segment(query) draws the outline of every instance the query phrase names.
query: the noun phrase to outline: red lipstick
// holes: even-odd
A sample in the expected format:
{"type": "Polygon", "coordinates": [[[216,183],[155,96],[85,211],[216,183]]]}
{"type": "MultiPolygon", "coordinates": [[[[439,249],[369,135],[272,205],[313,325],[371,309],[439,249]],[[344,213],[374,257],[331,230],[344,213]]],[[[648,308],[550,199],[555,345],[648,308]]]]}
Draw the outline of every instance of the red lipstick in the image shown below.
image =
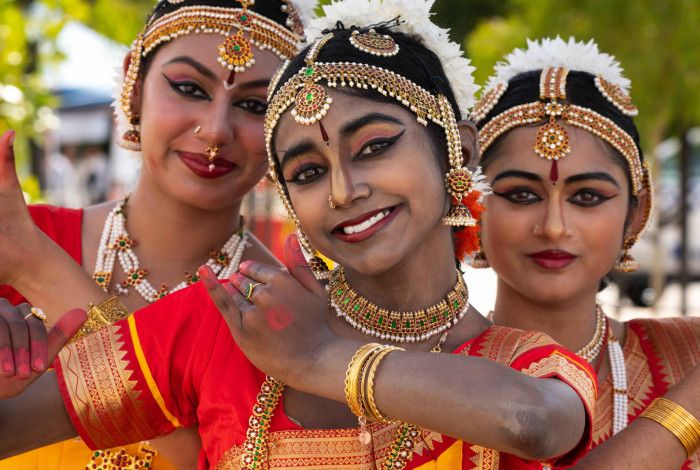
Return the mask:
{"type": "Polygon", "coordinates": [[[358,217],[343,222],[337,225],[332,231],[333,235],[339,239],[348,243],[358,243],[367,240],[390,223],[398,214],[400,210],[400,206],[394,206],[376,210],[365,213],[358,217]],[[353,232],[348,234],[348,228],[352,228],[353,232]]]}
{"type": "Polygon", "coordinates": [[[219,156],[210,162],[207,156],[203,154],[184,152],[177,152],[178,156],[188,169],[198,176],[207,179],[212,179],[220,177],[233,171],[238,165],[219,156]]]}
{"type": "Polygon", "coordinates": [[[569,265],[575,260],[577,256],[563,250],[546,250],[529,254],[527,256],[540,266],[547,269],[561,269],[569,265]]]}

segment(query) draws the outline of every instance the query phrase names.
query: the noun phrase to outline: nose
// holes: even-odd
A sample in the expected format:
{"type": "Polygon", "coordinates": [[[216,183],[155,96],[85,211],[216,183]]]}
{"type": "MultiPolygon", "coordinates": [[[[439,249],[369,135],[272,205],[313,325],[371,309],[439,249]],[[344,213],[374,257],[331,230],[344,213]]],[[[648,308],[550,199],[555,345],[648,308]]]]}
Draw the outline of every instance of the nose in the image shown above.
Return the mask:
{"type": "Polygon", "coordinates": [[[571,231],[567,225],[562,202],[557,198],[550,198],[546,206],[546,210],[542,224],[541,229],[537,230],[537,226],[533,233],[551,240],[557,240],[571,235],[571,231]]]}
{"type": "Polygon", "coordinates": [[[353,173],[352,169],[344,165],[338,165],[331,169],[331,201],[338,207],[350,207],[354,201],[369,197],[371,191],[368,185],[362,181],[360,176],[353,173]]]}
{"type": "Polygon", "coordinates": [[[214,145],[223,146],[229,143],[233,140],[232,109],[228,100],[213,100],[204,110],[201,118],[197,124],[199,131],[196,135],[208,145],[214,145]]]}

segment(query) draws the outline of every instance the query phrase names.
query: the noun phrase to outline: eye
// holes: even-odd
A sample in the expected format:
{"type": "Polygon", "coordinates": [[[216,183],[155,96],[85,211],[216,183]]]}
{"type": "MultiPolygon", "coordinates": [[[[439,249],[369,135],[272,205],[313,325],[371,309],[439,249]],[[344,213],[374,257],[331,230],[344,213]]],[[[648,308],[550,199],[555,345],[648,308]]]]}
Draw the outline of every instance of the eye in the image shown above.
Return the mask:
{"type": "Polygon", "coordinates": [[[567,200],[574,204],[578,205],[582,207],[593,207],[601,204],[611,198],[596,191],[589,189],[583,189],[578,191],[572,196],[567,200]]]}
{"type": "Polygon", "coordinates": [[[405,130],[391,137],[384,137],[375,139],[368,142],[363,146],[357,156],[360,159],[376,156],[384,152],[388,149],[404,134],[405,130]]]}
{"type": "Polygon", "coordinates": [[[264,100],[254,99],[244,99],[246,100],[241,100],[235,103],[235,107],[236,106],[249,112],[255,115],[264,115],[267,109],[267,104],[264,100]]]}
{"type": "Polygon", "coordinates": [[[211,100],[211,98],[200,86],[193,82],[187,81],[182,81],[180,82],[169,79],[166,75],[162,74],[168,82],[172,89],[177,93],[183,96],[194,99],[207,100],[211,100]]]}
{"type": "Polygon", "coordinates": [[[295,170],[287,181],[298,184],[308,184],[322,177],[327,171],[327,169],[317,164],[304,164],[295,170]]]}
{"type": "Polygon", "coordinates": [[[532,204],[538,202],[542,200],[542,198],[532,190],[528,188],[516,188],[511,190],[502,192],[498,192],[494,191],[493,194],[497,196],[501,197],[515,204],[526,205],[532,204]]]}

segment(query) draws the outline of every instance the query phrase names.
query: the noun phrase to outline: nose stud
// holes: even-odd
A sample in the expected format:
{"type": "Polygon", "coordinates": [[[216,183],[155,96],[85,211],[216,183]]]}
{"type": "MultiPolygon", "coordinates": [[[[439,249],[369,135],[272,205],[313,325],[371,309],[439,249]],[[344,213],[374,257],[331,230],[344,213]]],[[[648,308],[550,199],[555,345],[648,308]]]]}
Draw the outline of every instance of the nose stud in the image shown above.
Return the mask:
{"type": "Polygon", "coordinates": [[[336,209],[336,204],[333,200],[333,198],[331,194],[329,194],[328,197],[328,203],[330,208],[332,209],[336,209]]]}

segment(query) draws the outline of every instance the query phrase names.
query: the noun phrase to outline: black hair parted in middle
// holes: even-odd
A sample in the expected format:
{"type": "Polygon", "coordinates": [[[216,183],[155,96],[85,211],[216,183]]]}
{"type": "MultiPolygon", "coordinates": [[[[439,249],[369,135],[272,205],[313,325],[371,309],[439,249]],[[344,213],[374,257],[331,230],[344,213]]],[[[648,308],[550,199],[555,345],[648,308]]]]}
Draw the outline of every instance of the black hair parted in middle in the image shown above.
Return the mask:
{"type": "MultiPolygon", "coordinates": [[[[435,95],[442,94],[449,100],[457,120],[461,120],[461,114],[453,90],[447,78],[440,60],[435,52],[425,47],[418,38],[396,31],[386,24],[371,27],[379,34],[388,35],[399,45],[399,52],[392,56],[378,56],[361,51],[351,44],[350,37],[353,31],[366,32],[370,28],[345,27],[339,23],[336,28],[323,33],[332,32],[334,36],[321,49],[316,60],[320,62],[343,62],[360,63],[376,66],[389,70],[398,74],[427,90],[435,95]]],[[[305,66],[305,58],[310,47],[309,46],[292,59],[279,80],[275,91],[292,76],[305,66]]],[[[372,90],[356,90],[358,94],[376,98],[380,94],[372,90]]]]}

